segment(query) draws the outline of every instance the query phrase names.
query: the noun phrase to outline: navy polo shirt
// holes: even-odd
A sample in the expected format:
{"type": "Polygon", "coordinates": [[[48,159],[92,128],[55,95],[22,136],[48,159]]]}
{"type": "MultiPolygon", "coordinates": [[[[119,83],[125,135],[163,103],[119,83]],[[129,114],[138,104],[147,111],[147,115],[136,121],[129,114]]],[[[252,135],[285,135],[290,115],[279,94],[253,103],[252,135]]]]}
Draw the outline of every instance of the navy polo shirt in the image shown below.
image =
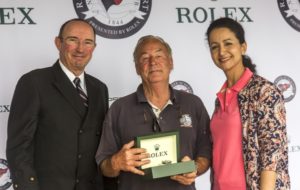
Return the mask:
{"type": "MultiPolygon", "coordinates": [[[[198,157],[205,157],[210,160],[211,158],[211,146],[209,126],[210,118],[200,98],[192,94],[187,93],[183,91],[175,90],[170,86],[172,104],[167,105],[162,111],[157,119],[159,123],[159,130],[163,132],[178,130],[180,141],[180,160],[186,155],[195,160],[198,157]]],[[[156,118],[150,105],[145,97],[142,84],[139,86],[136,92],[116,100],[111,106],[105,119],[100,144],[96,154],[96,160],[98,164],[110,157],[121,149],[123,145],[129,142],[138,136],[153,134],[158,130],[153,127],[156,118]]],[[[146,190],[150,189],[179,190],[195,189],[195,185],[188,186],[182,185],[168,177],[154,180],[146,180],[141,176],[128,172],[121,171],[119,178],[118,190],[146,190]]]]}

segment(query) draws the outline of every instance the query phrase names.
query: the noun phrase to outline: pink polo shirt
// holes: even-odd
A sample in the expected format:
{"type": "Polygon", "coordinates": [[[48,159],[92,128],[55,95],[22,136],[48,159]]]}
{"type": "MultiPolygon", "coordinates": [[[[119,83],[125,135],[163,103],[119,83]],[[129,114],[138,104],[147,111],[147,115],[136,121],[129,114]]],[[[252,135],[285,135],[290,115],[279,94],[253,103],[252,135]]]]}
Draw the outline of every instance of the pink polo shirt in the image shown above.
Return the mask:
{"type": "Polygon", "coordinates": [[[227,83],[225,82],[220,91],[217,95],[220,105],[215,111],[212,118],[210,125],[212,135],[213,145],[213,161],[214,181],[213,190],[246,190],[246,183],[245,176],[244,163],[242,151],[242,126],[238,103],[237,95],[244,87],[250,79],[253,73],[247,68],[240,79],[231,88],[227,88],[227,83]]]}

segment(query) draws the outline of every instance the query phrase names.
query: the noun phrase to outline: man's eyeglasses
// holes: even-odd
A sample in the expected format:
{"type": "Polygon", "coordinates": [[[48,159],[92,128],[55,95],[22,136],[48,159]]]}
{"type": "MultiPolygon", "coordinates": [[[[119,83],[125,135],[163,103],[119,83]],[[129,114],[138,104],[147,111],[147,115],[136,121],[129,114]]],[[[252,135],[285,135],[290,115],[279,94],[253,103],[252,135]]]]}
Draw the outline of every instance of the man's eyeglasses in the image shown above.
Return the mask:
{"type": "Polygon", "coordinates": [[[72,46],[76,46],[80,45],[80,43],[86,48],[91,48],[95,47],[96,43],[92,40],[88,39],[81,41],[76,37],[71,37],[61,38],[63,37],[59,38],[67,44],[67,45],[72,46]]]}

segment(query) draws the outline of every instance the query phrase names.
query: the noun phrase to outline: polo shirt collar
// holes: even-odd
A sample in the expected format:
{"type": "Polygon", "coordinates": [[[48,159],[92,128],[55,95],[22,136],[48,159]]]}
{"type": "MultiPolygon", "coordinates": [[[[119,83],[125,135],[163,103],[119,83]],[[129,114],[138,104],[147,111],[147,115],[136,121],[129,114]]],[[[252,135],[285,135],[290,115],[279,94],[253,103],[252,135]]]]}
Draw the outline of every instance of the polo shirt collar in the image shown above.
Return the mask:
{"type": "MultiPolygon", "coordinates": [[[[139,103],[144,103],[148,102],[146,98],[144,93],[143,86],[144,85],[140,84],[137,89],[136,94],[137,92],[137,98],[139,103]]],[[[173,88],[169,85],[170,93],[170,99],[172,103],[175,103],[176,101],[176,96],[173,88]]]]}
{"type": "Polygon", "coordinates": [[[236,90],[234,91],[240,92],[246,85],[251,78],[253,74],[250,70],[249,68],[246,68],[243,74],[239,80],[238,79],[237,83],[232,86],[232,90],[236,90]]]}
{"type": "MultiPolygon", "coordinates": [[[[230,89],[236,91],[236,92],[240,92],[245,86],[251,78],[253,76],[253,72],[248,68],[246,68],[242,76],[241,77],[230,89]]],[[[227,80],[223,85],[221,89],[221,93],[223,90],[223,89],[227,88],[227,80]]]]}

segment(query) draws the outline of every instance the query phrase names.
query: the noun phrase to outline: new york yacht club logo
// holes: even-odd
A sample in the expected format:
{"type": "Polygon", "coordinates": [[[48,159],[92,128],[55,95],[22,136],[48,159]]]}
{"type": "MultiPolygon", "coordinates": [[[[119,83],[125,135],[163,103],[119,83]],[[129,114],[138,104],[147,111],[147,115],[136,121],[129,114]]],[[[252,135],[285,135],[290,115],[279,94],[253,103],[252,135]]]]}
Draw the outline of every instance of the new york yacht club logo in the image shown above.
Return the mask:
{"type": "Polygon", "coordinates": [[[179,81],[175,81],[171,83],[171,85],[174,89],[179,90],[180,90],[193,94],[193,90],[191,86],[186,82],[185,81],[177,80],[179,81]]]}
{"type": "Polygon", "coordinates": [[[0,158],[0,190],[7,190],[12,184],[12,182],[9,169],[8,170],[8,165],[6,160],[0,158]]]}
{"type": "Polygon", "coordinates": [[[275,79],[274,83],[281,91],[284,97],[285,102],[289,102],[290,101],[295,97],[296,93],[296,87],[295,83],[292,79],[291,77],[285,75],[281,75],[275,79]]]}
{"type": "Polygon", "coordinates": [[[143,27],[147,20],[150,14],[151,10],[152,0],[73,0],[74,7],[78,17],[87,20],[95,28],[97,35],[101,36],[105,38],[115,39],[119,39],[128,37],[136,33],[143,27]]]}
{"type": "Polygon", "coordinates": [[[300,0],[276,0],[278,1],[278,5],[281,13],[284,18],[289,25],[299,32],[300,32],[300,0]]]}

